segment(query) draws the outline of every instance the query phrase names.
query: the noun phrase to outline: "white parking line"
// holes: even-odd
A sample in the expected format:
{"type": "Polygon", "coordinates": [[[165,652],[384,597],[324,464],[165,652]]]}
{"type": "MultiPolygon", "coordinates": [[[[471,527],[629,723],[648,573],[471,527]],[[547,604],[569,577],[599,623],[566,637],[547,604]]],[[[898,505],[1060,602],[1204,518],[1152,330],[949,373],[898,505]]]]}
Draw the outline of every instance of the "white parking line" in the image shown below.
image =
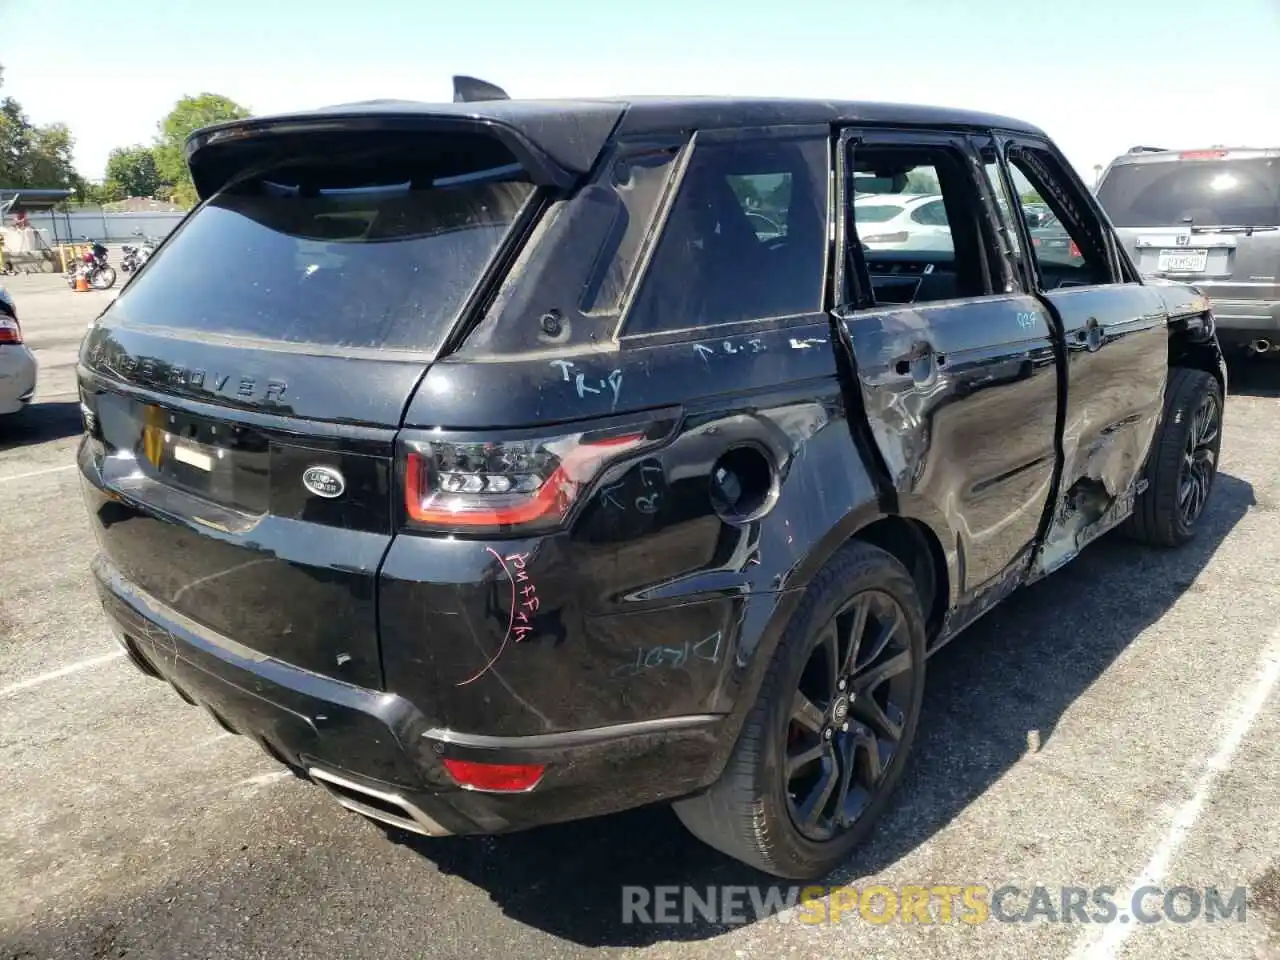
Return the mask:
{"type": "Polygon", "coordinates": [[[11,695],[78,672],[108,663],[124,656],[124,651],[119,649],[107,654],[76,662],[64,667],[0,688],[0,700],[11,695]]]}
{"type": "MultiPolygon", "coordinates": [[[[1201,815],[1217,775],[1226,768],[1280,680],[1280,629],[1276,629],[1262,655],[1257,675],[1222,720],[1223,735],[1214,753],[1208,758],[1191,795],[1177,810],[1140,875],[1132,883],[1120,903],[1132,903],[1139,889],[1145,886],[1158,886],[1165,876],[1176,853],[1201,815]]],[[[1136,928],[1133,924],[1117,924],[1100,927],[1081,937],[1071,955],[1074,960],[1112,960],[1136,928]]]]}
{"type": "Polygon", "coordinates": [[[31,478],[68,470],[76,468],[77,464],[66,464],[58,466],[7,476],[0,476],[0,483],[31,478]]]}

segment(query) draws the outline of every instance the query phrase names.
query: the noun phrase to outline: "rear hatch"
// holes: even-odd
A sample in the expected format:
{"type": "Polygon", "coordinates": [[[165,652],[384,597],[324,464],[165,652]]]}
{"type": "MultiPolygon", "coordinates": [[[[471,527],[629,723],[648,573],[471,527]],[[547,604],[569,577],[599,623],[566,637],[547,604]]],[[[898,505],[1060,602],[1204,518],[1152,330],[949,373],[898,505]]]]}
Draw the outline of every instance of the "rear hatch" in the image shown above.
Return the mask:
{"type": "Polygon", "coordinates": [[[407,402],[427,366],[441,353],[456,323],[534,204],[536,186],[504,145],[485,133],[395,132],[344,136],[331,132],[274,140],[271,151],[253,151],[253,163],[223,163],[224,183],[162,246],[85,336],[79,375],[89,432],[80,462],[93,483],[89,502],[102,551],[124,578],[174,610],[265,655],[363,686],[380,687],[375,575],[394,533],[394,438],[407,402]]]}
{"type": "Polygon", "coordinates": [[[1280,151],[1247,151],[1214,149],[1150,155],[1115,163],[1099,185],[1096,196],[1143,274],[1196,283],[1215,301],[1280,301],[1280,151]]]}

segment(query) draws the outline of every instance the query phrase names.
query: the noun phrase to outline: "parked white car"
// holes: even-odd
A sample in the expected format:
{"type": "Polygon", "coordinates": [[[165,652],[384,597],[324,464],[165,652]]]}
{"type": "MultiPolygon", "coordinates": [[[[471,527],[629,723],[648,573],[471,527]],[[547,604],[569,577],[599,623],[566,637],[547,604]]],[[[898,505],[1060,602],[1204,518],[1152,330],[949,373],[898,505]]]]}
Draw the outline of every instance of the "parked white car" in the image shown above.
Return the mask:
{"type": "Polygon", "coordinates": [[[854,214],[858,237],[864,246],[872,250],[953,251],[954,247],[942,196],[935,194],[867,194],[854,200],[854,214]]]}
{"type": "Polygon", "coordinates": [[[11,295],[0,286],[0,416],[17,413],[24,409],[34,396],[37,376],[37,363],[35,357],[24,344],[16,306],[11,295]]]}

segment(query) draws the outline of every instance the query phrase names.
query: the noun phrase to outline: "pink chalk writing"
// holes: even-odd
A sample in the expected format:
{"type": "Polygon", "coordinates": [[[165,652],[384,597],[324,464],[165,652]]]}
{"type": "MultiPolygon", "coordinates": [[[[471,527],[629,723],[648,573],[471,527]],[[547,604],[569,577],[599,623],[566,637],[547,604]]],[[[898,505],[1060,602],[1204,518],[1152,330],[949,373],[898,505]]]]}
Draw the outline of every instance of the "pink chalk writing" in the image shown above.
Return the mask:
{"type": "Polygon", "coordinates": [[[498,649],[485,665],[473,676],[455,685],[460,686],[474,682],[490,670],[501,656],[513,638],[517,643],[526,638],[534,630],[530,618],[540,607],[536,584],[532,580],[526,567],[528,554],[515,554],[504,557],[490,547],[484,548],[500,564],[509,582],[511,591],[509,621],[502,641],[498,649]]]}

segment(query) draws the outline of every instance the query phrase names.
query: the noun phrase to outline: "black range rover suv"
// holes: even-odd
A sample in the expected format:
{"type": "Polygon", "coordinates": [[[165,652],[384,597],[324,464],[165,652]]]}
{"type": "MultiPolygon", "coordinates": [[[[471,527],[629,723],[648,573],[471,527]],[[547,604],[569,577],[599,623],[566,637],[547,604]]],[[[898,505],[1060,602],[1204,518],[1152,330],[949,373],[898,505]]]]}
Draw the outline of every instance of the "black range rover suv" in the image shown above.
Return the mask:
{"type": "Polygon", "coordinates": [[[1097,536],[1122,523],[1137,538],[1171,546],[1192,537],[1215,478],[1226,382],[1208,303],[1193,287],[1142,282],[1083,185],[1044,132],[1012,119],[939,109],[857,103],[695,99],[370,103],[220,125],[192,135],[187,158],[202,201],[86,333],[78,369],[86,433],[77,457],[100,551],[93,567],[105,607],[133,662],[365,816],[425,835],[499,832],[667,801],[700,839],[778,876],[815,877],[836,866],[870,829],[900,777],[919,721],[926,658],[1013,590],[1060,567],[1097,536]],[[910,226],[886,249],[863,244],[853,197],[912,191],[939,193],[951,249],[912,249],[910,226]],[[1069,258],[1040,255],[1017,211],[1014,174],[1035,186],[1073,241],[1069,258]]]}

